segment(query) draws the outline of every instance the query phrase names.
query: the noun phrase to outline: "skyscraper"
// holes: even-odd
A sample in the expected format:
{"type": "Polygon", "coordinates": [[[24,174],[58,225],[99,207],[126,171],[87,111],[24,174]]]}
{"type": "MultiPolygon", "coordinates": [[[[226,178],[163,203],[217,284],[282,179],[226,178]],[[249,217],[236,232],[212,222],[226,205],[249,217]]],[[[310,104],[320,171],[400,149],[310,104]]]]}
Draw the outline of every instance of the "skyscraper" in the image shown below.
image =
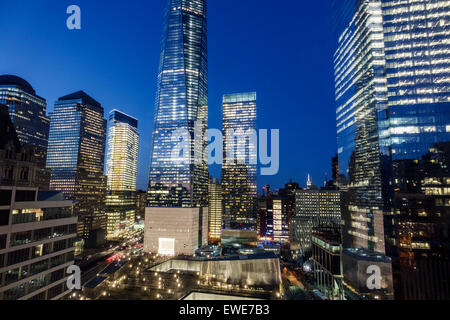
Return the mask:
{"type": "MultiPolygon", "coordinates": [[[[415,216],[415,201],[427,192],[424,188],[405,188],[404,172],[410,164],[421,161],[437,143],[450,141],[450,102],[448,69],[450,65],[448,24],[450,1],[444,0],[426,1],[370,0],[362,1],[333,1],[335,16],[336,52],[334,57],[336,93],[339,171],[339,185],[349,191],[344,195],[347,204],[344,208],[344,246],[364,249],[385,253],[393,258],[394,286],[396,298],[441,298],[447,295],[438,290],[439,295],[432,296],[427,288],[435,280],[429,280],[427,284],[412,283],[414,278],[448,279],[449,275],[439,277],[433,270],[437,270],[440,263],[448,265],[448,256],[442,255],[441,250],[430,245],[430,250],[422,241],[402,237],[400,230],[406,226],[412,227],[410,234],[421,234],[423,227],[434,228],[440,225],[448,225],[441,212],[437,213],[430,207],[420,209],[422,217],[415,216]],[[427,266],[419,261],[432,258],[437,260],[435,266],[427,266]],[[426,219],[424,213],[428,216],[434,219],[426,219]],[[412,197],[416,200],[404,201],[412,197]]],[[[427,240],[427,244],[439,242],[439,248],[447,246],[449,242],[435,236],[427,240]]],[[[428,178],[420,177],[424,182],[428,178]]]]}
{"type": "Polygon", "coordinates": [[[352,195],[351,204],[347,205],[349,219],[345,229],[344,240],[349,247],[359,247],[384,252],[383,206],[381,184],[381,167],[380,146],[378,132],[378,114],[380,122],[386,117],[386,79],[384,75],[385,58],[384,52],[381,0],[361,1],[349,1],[334,1],[333,6],[335,14],[335,27],[337,48],[334,59],[335,67],[339,171],[345,180],[343,184],[348,184],[352,189],[352,195]]]}
{"type": "Polygon", "coordinates": [[[153,207],[199,207],[207,205],[208,185],[209,179],[207,153],[208,90],[207,65],[207,9],[206,0],[167,0],[167,5],[165,13],[157,91],[149,181],[148,206],[153,207]],[[179,143],[177,134],[183,130],[192,141],[188,141],[188,148],[178,159],[174,159],[172,153],[179,143]]]}
{"type": "Polygon", "coordinates": [[[207,7],[206,0],[168,0],[165,12],[161,50],[154,123],[147,203],[149,208],[146,209],[144,250],[155,251],[166,254],[175,254],[180,253],[193,254],[197,247],[207,243],[207,214],[208,196],[208,142],[207,131],[208,109],[207,42],[207,7]],[[180,143],[184,145],[183,150],[178,149],[180,143]]]}
{"type": "Polygon", "coordinates": [[[139,134],[137,130],[138,123],[137,119],[117,110],[111,110],[109,117],[109,125],[107,143],[106,169],[107,183],[106,209],[107,219],[107,238],[115,237],[115,232],[121,231],[121,229],[132,226],[135,220],[136,210],[136,187],[139,141],[139,134]]]}
{"type": "Polygon", "coordinates": [[[66,198],[75,200],[74,213],[78,215],[78,235],[82,238],[87,240],[87,245],[95,247],[103,241],[106,226],[105,205],[106,178],[103,174],[106,133],[106,121],[103,116],[104,110],[99,103],[82,91],[79,91],[60,98],[55,104],[51,119],[48,156],[47,157],[47,166],[52,170],[50,186],[51,190],[61,191],[66,198]]]}
{"type": "Polygon", "coordinates": [[[308,174],[307,182],[306,186],[307,184],[307,188],[309,191],[312,187],[312,182],[310,174],[308,174]]]}
{"type": "Polygon", "coordinates": [[[32,86],[26,81],[19,77],[11,75],[2,75],[0,78],[0,103],[7,105],[13,123],[19,140],[22,144],[33,147],[35,155],[37,167],[35,184],[41,189],[48,189],[50,175],[49,171],[45,169],[50,121],[46,114],[46,100],[38,96],[32,86]]]}
{"type": "Polygon", "coordinates": [[[392,179],[395,193],[393,202],[395,210],[394,219],[386,219],[386,252],[394,257],[393,261],[395,294],[398,298],[409,299],[450,299],[450,238],[444,230],[450,230],[450,208],[439,204],[450,198],[448,162],[450,137],[450,79],[449,75],[450,63],[450,0],[417,1],[406,4],[399,1],[383,0],[383,24],[385,48],[388,97],[388,112],[389,128],[380,127],[381,147],[390,146],[392,162],[392,179]],[[411,165],[414,161],[418,164],[411,177],[411,165]]]}
{"type": "Polygon", "coordinates": [[[224,137],[223,148],[222,182],[224,205],[224,227],[230,229],[249,229],[256,230],[256,199],[257,195],[256,176],[256,167],[257,147],[256,142],[257,138],[256,125],[256,92],[247,93],[224,95],[223,100],[222,112],[223,116],[222,123],[222,128],[224,137]]]}

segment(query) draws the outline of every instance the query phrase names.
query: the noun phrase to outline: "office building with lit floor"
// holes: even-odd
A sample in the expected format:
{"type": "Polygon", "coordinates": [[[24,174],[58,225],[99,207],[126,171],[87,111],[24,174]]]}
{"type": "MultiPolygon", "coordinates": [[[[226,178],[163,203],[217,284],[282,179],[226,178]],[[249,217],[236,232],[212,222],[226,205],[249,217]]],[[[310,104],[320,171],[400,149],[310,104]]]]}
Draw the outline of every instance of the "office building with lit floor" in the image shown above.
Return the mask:
{"type": "Polygon", "coordinates": [[[74,212],[79,217],[78,224],[78,236],[85,240],[86,247],[96,247],[104,242],[106,229],[105,201],[106,189],[106,178],[103,174],[104,168],[106,133],[106,121],[103,116],[104,112],[103,108],[99,103],[82,91],[78,91],[58,99],[51,117],[49,144],[47,159],[47,165],[51,170],[50,189],[62,192],[66,198],[75,201],[74,212]]]}
{"type": "Polygon", "coordinates": [[[209,244],[216,244],[220,243],[221,239],[222,223],[223,205],[222,194],[222,189],[218,179],[213,179],[215,180],[210,181],[209,188],[209,201],[208,222],[209,226],[208,231],[209,244]]]}
{"type": "Polygon", "coordinates": [[[273,241],[280,243],[286,243],[290,241],[289,224],[289,219],[290,199],[287,197],[283,197],[274,195],[270,195],[267,197],[262,197],[258,198],[258,215],[257,219],[258,223],[258,240],[273,241]]]}
{"type": "Polygon", "coordinates": [[[301,256],[310,256],[311,252],[311,239],[314,228],[321,226],[341,224],[341,192],[334,190],[296,190],[296,212],[290,223],[290,236],[291,250],[298,251],[301,256]]]}
{"type": "Polygon", "coordinates": [[[106,168],[107,186],[106,202],[107,228],[107,239],[112,239],[119,238],[125,234],[127,229],[131,228],[135,222],[136,212],[136,186],[139,144],[139,134],[137,130],[138,124],[137,119],[117,110],[112,110],[109,116],[109,123],[107,143],[106,168]]]}
{"type": "Polygon", "coordinates": [[[343,239],[345,248],[362,249],[391,257],[396,299],[449,299],[450,270],[449,265],[450,240],[444,229],[448,230],[448,207],[438,205],[449,193],[446,189],[448,174],[443,164],[440,176],[431,171],[423,172],[410,169],[422,165],[433,154],[445,162],[447,148],[443,145],[450,140],[450,108],[449,75],[450,59],[448,54],[450,34],[446,22],[450,17],[449,0],[436,0],[398,1],[394,0],[348,1],[334,0],[332,5],[335,18],[335,52],[334,56],[336,112],[338,144],[338,179],[341,190],[346,189],[342,214],[344,222],[343,239]],[[429,193],[432,180],[440,191],[436,193],[429,193]]]}
{"type": "Polygon", "coordinates": [[[208,184],[209,180],[207,127],[208,121],[207,27],[207,0],[168,0],[166,6],[164,18],[160,65],[157,88],[150,167],[145,224],[145,233],[144,250],[152,252],[171,253],[175,250],[175,254],[184,253],[193,254],[196,249],[208,241],[207,221],[208,213],[208,184]],[[175,155],[173,150],[178,150],[180,138],[186,142],[186,147],[175,155]]]}
{"type": "Polygon", "coordinates": [[[0,75],[0,104],[5,104],[8,108],[9,114],[20,142],[24,147],[33,148],[34,157],[37,165],[36,170],[36,186],[43,190],[48,190],[50,178],[50,172],[46,167],[46,162],[49,132],[50,120],[46,113],[47,103],[45,99],[37,95],[32,86],[25,80],[19,77],[11,75],[0,75]]]}
{"type": "Polygon", "coordinates": [[[223,96],[222,113],[223,147],[222,184],[224,207],[224,213],[223,217],[224,227],[228,229],[244,229],[256,231],[257,215],[257,177],[256,173],[257,143],[256,121],[257,117],[257,96],[255,92],[250,93],[228,94],[223,96]]]}

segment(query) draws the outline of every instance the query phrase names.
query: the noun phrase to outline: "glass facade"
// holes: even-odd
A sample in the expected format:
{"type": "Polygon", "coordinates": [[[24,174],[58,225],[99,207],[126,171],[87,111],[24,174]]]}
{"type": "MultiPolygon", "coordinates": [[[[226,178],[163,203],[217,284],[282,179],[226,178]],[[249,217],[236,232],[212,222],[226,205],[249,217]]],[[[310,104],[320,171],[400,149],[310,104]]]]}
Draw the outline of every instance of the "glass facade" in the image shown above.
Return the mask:
{"type": "Polygon", "coordinates": [[[450,56],[449,51],[450,29],[449,25],[450,13],[450,1],[431,1],[427,0],[415,1],[382,1],[385,54],[386,58],[386,75],[387,79],[389,116],[388,122],[380,133],[385,145],[392,148],[392,160],[415,159],[419,160],[427,153],[434,143],[450,140],[450,131],[447,126],[450,122],[450,56]]]}
{"type": "Polygon", "coordinates": [[[134,224],[136,212],[136,186],[139,144],[138,120],[117,110],[110,111],[107,145],[106,169],[107,183],[106,209],[107,219],[107,237],[111,238],[134,224]]]}
{"type": "Polygon", "coordinates": [[[106,179],[103,173],[104,166],[106,131],[106,121],[103,117],[103,109],[100,104],[83,92],[80,91],[60,98],[55,104],[51,119],[47,165],[51,170],[50,190],[62,191],[66,198],[75,200],[74,212],[79,216],[78,236],[86,239],[93,235],[92,231],[105,229],[106,220],[104,206],[106,187],[106,179]]]}
{"type": "Polygon", "coordinates": [[[246,93],[227,95],[223,96],[222,115],[223,147],[222,182],[224,206],[224,227],[231,229],[249,229],[256,230],[256,217],[257,177],[256,173],[257,169],[256,161],[252,161],[257,154],[256,107],[256,93],[246,93]]]}
{"type": "MultiPolygon", "coordinates": [[[[345,247],[362,248],[387,254],[393,258],[394,286],[396,297],[417,299],[433,297],[427,289],[433,281],[432,267],[419,266],[424,258],[431,255],[437,259],[436,265],[448,264],[448,256],[442,254],[441,249],[431,249],[427,252],[427,241],[439,241],[443,247],[448,247],[448,239],[432,235],[424,242],[414,240],[415,234],[424,234],[422,227],[435,228],[449,223],[443,217],[449,208],[438,209],[439,219],[431,203],[440,200],[435,197],[426,206],[424,197],[426,193],[424,169],[416,166],[430,157],[432,150],[442,149],[435,156],[446,156],[447,149],[440,144],[450,141],[450,101],[449,78],[450,1],[442,0],[350,0],[333,2],[335,17],[336,51],[334,59],[336,92],[339,176],[340,188],[347,191],[344,196],[346,203],[343,213],[345,223],[343,238],[345,247]],[[431,278],[422,284],[416,283],[414,290],[408,290],[414,278],[420,278],[425,276],[431,278]],[[422,207],[422,218],[412,213],[420,210],[416,207],[422,207]],[[402,231],[407,225],[412,239],[402,231]]],[[[441,171],[439,179],[445,179],[448,173],[441,171]]],[[[445,184],[441,182],[441,195],[445,195],[445,184]]]]}
{"type": "Polygon", "coordinates": [[[206,0],[168,0],[165,13],[157,92],[151,161],[149,178],[148,207],[203,207],[208,205],[208,183],[209,179],[207,153],[208,90],[207,73],[207,9],[206,0]],[[188,152],[184,152],[182,161],[173,161],[172,152],[180,141],[173,141],[173,135],[180,130],[187,131],[190,138],[188,152]]]}
{"type": "Polygon", "coordinates": [[[138,120],[114,109],[110,114],[109,119],[107,159],[106,167],[107,185],[108,190],[117,190],[122,191],[127,190],[135,192],[136,190],[137,169],[139,142],[139,134],[137,130],[138,120]]]}
{"type": "Polygon", "coordinates": [[[50,121],[46,114],[46,100],[38,96],[35,91],[29,83],[23,79],[12,75],[2,75],[0,78],[0,103],[8,106],[10,116],[15,128],[19,141],[23,144],[34,148],[34,153],[37,163],[37,186],[43,189],[48,189],[49,177],[49,172],[45,168],[45,164],[47,153],[48,140],[50,121]]]}
{"type": "Polygon", "coordinates": [[[344,238],[344,244],[350,247],[359,247],[384,252],[383,206],[382,192],[381,163],[382,159],[378,131],[379,126],[378,121],[385,118],[386,102],[386,80],[384,76],[385,61],[383,39],[382,10],[381,1],[333,1],[333,8],[335,13],[336,51],[334,58],[335,72],[337,132],[338,136],[339,182],[351,190],[351,195],[348,200],[349,204],[346,208],[347,223],[344,238]]]}

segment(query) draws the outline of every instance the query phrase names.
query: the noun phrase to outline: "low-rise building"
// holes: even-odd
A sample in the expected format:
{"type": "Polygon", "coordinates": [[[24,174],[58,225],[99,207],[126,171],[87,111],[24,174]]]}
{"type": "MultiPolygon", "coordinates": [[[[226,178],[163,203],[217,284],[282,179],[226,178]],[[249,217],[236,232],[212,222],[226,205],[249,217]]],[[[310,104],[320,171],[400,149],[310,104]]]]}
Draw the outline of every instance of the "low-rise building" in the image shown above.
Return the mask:
{"type": "Polygon", "coordinates": [[[376,252],[373,252],[362,249],[348,248],[350,249],[344,249],[343,254],[344,284],[350,296],[359,299],[365,299],[390,300],[394,299],[393,290],[392,265],[391,258],[376,252]],[[379,276],[379,280],[375,279],[379,276]]]}
{"type": "Polygon", "coordinates": [[[172,256],[182,254],[189,255],[193,255],[197,249],[208,244],[208,208],[152,208],[146,208],[145,225],[144,248],[144,252],[155,253],[172,256]]]}

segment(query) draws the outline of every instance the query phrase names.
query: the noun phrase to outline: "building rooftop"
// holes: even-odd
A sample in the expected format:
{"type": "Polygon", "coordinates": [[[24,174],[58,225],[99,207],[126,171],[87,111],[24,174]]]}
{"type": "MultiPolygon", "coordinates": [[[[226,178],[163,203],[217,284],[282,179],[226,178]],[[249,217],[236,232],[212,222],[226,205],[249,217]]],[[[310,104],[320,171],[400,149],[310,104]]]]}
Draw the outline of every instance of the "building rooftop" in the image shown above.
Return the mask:
{"type": "Polygon", "coordinates": [[[346,248],[345,250],[344,248],[344,253],[354,257],[360,260],[364,260],[375,261],[390,263],[391,259],[388,257],[382,254],[377,252],[373,252],[358,248],[346,248]]]}
{"type": "Polygon", "coordinates": [[[17,76],[11,75],[0,75],[0,85],[12,85],[20,87],[20,88],[29,93],[35,95],[36,93],[32,86],[25,80],[24,79],[17,76]]]}
{"type": "Polygon", "coordinates": [[[109,116],[109,120],[114,122],[121,123],[129,124],[131,126],[137,129],[138,125],[138,121],[136,118],[116,109],[114,109],[110,112],[109,116]]]}
{"type": "Polygon", "coordinates": [[[223,95],[223,103],[234,103],[245,102],[256,101],[257,96],[256,92],[248,92],[248,93],[228,94],[223,95]]]}
{"type": "Polygon", "coordinates": [[[328,243],[339,244],[341,243],[342,239],[341,230],[339,225],[320,225],[314,228],[313,227],[312,234],[313,236],[322,240],[328,243]]]}
{"type": "Polygon", "coordinates": [[[83,91],[78,91],[73,93],[59,98],[59,101],[79,100],[81,100],[85,103],[92,105],[92,106],[101,107],[101,104],[87,94],[83,91]]]}

